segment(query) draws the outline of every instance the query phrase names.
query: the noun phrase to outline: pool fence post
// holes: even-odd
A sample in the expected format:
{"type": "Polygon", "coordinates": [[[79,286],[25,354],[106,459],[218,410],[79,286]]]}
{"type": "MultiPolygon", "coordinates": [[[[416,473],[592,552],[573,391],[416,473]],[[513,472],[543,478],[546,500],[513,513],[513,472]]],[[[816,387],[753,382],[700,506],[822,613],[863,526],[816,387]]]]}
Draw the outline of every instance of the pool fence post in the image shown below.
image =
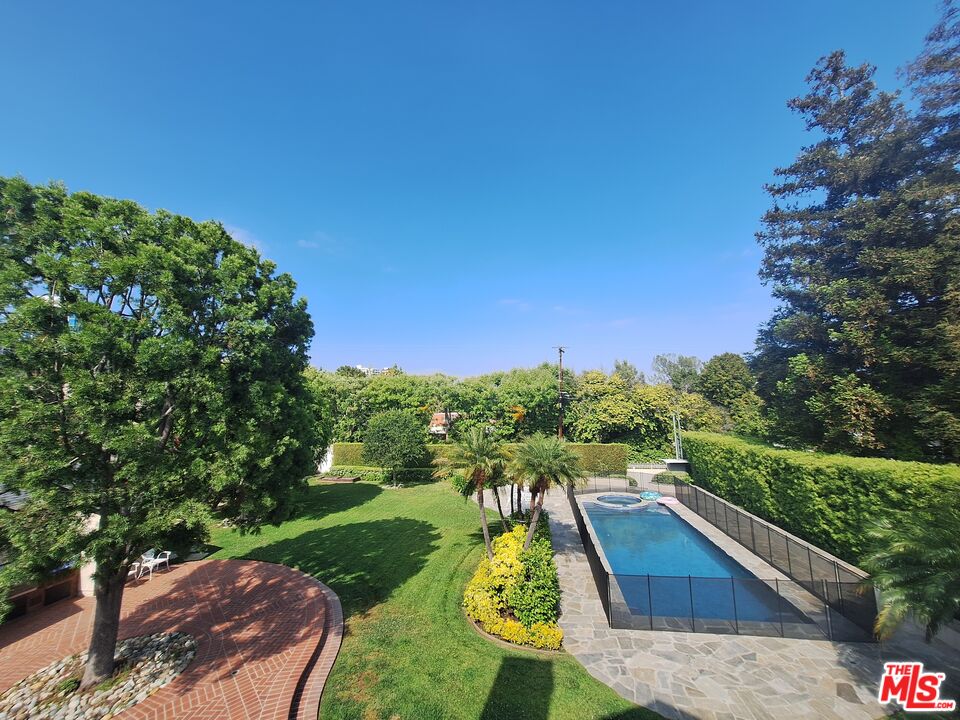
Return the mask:
{"type": "Polygon", "coordinates": [[[756,549],[755,528],[754,530],[755,524],[753,518],[750,519],[751,541],[751,548],[755,555],[756,553],[756,549]]]}
{"type": "MultiPolygon", "coordinates": [[[[827,621],[827,625],[828,639],[833,641],[834,635],[832,625],[831,609],[825,599],[824,604],[824,610],[826,615],[827,621]]],[[[824,597],[826,597],[826,582],[824,579],[824,597]]]]}
{"type": "Polygon", "coordinates": [[[776,567],[775,563],[773,563],[773,553],[772,542],[770,526],[767,522],[766,527],[768,538],[768,555],[767,560],[776,567]]]}
{"type": "Polygon", "coordinates": [[[689,591],[691,607],[691,622],[692,626],[691,631],[696,633],[696,628],[694,606],[694,601],[692,589],[692,577],[688,574],[688,579],[689,591]]]}
{"type": "Polygon", "coordinates": [[[777,606],[778,614],[780,625],[781,633],[781,637],[785,637],[783,621],[782,608],[782,598],[779,589],[779,580],[775,577],[775,590],[777,595],[778,601],[777,606]]]}
{"type": "Polygon", "coordinates": [[[651,575],[647,574],[648,596],[648,612],[649,618],[650,630],[653,630],[653,615],[652,596],[652,592],[650,578],[651,575]]]}
{"type": "Polygon", "coordinates": [[[735,628],[735,632],[739,635],[739,626],[737,609],[735,587],[735,580],[731,575],[731,585],[734,615],[735,628]]]}
{"type": "MultiPolygon", "coordinates": [[[[810,572],[811,584],[811,588],[815,587],[815,582],[812,564],[812,554],[811,549],[809,545],[807,545],[808,555],[808,560],[810,572]]],[[[826,595],[823,596],[826,597],[826,595]]]]}

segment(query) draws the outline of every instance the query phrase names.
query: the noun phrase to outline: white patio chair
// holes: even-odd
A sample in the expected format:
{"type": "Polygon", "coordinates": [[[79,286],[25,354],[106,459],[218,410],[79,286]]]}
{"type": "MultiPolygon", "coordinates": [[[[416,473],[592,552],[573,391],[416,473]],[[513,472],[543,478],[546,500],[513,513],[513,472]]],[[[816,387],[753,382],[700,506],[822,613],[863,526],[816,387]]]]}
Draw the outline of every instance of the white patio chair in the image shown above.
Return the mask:
{"type": "Polygon", "coordinates": [[[149,579],[152,579],[153,569],[161,565],[165,565],[168,571],[170,568],[169,563],[169,559],[171,555],[171,551],[162,551],[158,553],[155,549],[150,549],[141,556],[139,572],[137,577],[142,577],[145,571],[149,573],[149,579]]]}

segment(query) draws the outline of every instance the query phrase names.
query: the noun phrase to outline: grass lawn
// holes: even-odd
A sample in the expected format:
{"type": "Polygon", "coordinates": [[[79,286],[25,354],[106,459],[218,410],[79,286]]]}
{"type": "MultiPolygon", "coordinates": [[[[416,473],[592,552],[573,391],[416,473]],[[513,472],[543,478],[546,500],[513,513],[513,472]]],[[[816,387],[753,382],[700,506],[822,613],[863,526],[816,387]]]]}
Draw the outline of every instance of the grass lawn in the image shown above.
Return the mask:
{"type": "Polygon", "coordinates": [[[331,587],[341,598],[347,627],[342,648],[324,692],[320,717],[356,720],[448,720],[651,719],[661,716],[634,706],[588,675],[575,659],[565,654],[545,654],[503,648],[475,634],[460,610],[462,591],[483,552],[477,508],[443,483],[393,490],[366,483],[351,485],[311,485],[299,516],[277,528],[268,527],[258,536],[242,536],[232,530],[216,529],[211,542],[220,548],[214,558],[241,557],[280,563],[308,572],[331,587]]]}

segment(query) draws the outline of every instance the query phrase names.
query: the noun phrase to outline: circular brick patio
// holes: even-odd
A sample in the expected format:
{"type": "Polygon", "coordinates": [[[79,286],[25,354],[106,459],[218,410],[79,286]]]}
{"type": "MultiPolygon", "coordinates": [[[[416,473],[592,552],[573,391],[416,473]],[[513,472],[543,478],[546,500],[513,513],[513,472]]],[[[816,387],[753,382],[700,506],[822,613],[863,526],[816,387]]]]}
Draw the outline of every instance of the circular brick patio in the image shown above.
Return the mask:
{"type": "MultiPolygon", "coordinates": [[[[316,718],[323,686],[339,650],[343,624],[339,599],[330,589],[307,575],[280,565],[242,560],[208,560],[173,566],[169,572],[157,572],[151,580],[132,581],[125,590],[120,630],[120,639],[160,631],[179,631],[191,634],[198,642],[197,655],[184,672],[145,701],[117,715],[124,720],[143,720],[161,718],[300,720],[316,718]]],[[[0,626],[0,692],[53,661],[87,648],[93,615],[93,598],[62,601],[38,612],[0,626]]]]}

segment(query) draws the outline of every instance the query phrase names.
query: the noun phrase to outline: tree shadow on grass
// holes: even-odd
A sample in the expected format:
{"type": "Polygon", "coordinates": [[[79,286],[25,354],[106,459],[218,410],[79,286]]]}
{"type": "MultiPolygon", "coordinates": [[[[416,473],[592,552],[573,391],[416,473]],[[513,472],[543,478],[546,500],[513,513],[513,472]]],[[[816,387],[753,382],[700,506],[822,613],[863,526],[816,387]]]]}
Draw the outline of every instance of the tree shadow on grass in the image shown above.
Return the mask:
{"type": "Polygon", "coordinates": [[[503,659],[480,716],[479,720],[502,720],[506,718],[523,718],[527,720],[548,720],[551,698],[554,688],[553,667],[551,662],[531,657],[522,657],[508,656],[503,659]]]}
{"type": "Polygon", "coordinates": [[[345,511],[361,505],[377,497],[383,490],[380,486],[370,483],[361,482],[352,484],[317,484],[311,485],[304,489],[301,496],[297,501],[297,510],[293,513],[293,518],[318,519],[336,513],[345,511]]]}
{"type": "Polygon", "coordinates": [[[428,556],[436,549],[440,534],[434,526],[422,521],[405,518],[396,518],[341,525],[309,531],[298,536],[259,547],[246,554],[246,558],[283,564],[314,576],[333,589],[341,600],[345,617],[367,610],[388,598],[394,590],[420,571],[426,563],[428,556]]]}

